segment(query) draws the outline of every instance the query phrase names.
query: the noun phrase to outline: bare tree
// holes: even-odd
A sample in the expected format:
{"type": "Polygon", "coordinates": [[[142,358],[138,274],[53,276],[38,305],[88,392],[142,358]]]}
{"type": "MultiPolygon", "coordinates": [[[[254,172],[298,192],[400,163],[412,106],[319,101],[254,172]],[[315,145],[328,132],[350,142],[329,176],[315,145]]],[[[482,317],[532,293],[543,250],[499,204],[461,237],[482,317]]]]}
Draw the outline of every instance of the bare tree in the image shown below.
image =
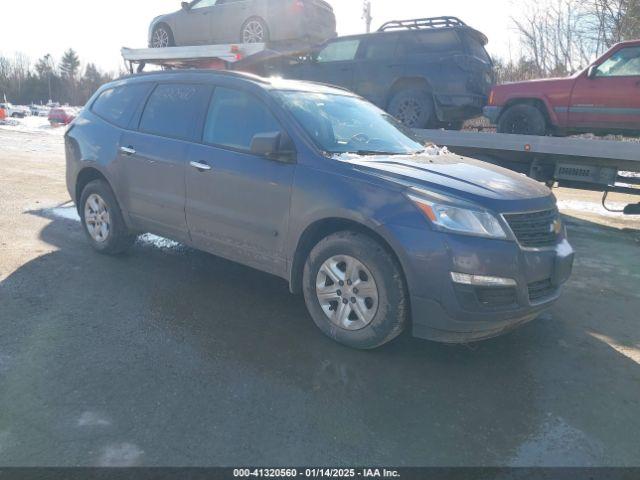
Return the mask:
{"type": "Polygon", "coordinates": [[[565,75],[572,73],[589,63],[592,49],[590,39],[584,35],[585,23],[587,12],[580,0],[549,0],[540,2],[530,3],[526,6],[522,17],[518,19],[513,19],[522,42],[524,60],[528,62],[538,76],[565,75]]]}
{"type": "Polygon", "coordinates": [[[586,0],[585,5],[589,16],[588,21],[591,39],[596,42],[596,53],[600,54],[615,44],[622,41],[640,38],[640,0],[586,0]]]}

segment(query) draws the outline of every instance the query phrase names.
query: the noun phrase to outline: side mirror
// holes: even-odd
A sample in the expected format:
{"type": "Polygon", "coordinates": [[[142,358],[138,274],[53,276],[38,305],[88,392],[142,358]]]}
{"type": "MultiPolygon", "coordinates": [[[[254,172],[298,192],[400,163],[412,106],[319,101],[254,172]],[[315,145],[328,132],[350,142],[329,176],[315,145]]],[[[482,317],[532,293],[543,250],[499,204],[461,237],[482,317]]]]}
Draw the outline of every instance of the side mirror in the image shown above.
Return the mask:
{"type": "Polygon", "coordinates": [[[287,163],[293,163],[295,160],[295,151],[293,143],[287,135],[280,132],[271,132],[267,133],[257,134],[253,137],[250,148],[252,154],[266,157],[273,160],[281,161],[287,163]]]}
{"type": "Polygon", "coordinates": [[[187,11],[191,9],[191,3],[186,1],[183,1],[181,5],[182,9],[183,10],[187,11]]]}
{"type": "Polygon", "coordinates": [[[598,66],[594,65],[590,66],[587,72],[587,76],[589,79],[593,79],[596,78],[598,71],[598,66]]]}

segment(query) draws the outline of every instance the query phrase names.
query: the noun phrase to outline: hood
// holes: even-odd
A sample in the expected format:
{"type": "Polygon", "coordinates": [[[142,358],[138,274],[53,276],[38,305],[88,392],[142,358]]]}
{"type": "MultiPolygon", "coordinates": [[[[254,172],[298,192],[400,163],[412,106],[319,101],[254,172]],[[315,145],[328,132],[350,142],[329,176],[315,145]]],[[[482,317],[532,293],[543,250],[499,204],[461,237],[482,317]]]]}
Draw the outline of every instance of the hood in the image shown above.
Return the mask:
{"type": "Polygon", "coordinates": [[[489,208],[502,208],[497,204],[516,200],[552,198],[550,190],[543,185],[523,175],[495,165],[473,159],[451,154],[442,155],[421,155],[380,157],[350,157],[345,160],[361,172],[378,177],[405,187],[415,187],[448,195],[476,203],[489,208]]]}
{"type": "Polygon", "coordinates": [[[515,95],[526,95],[530,96],[549,95],[555,93],[569,92],[572,86],[575,81],[575,77],[567,77],[565,78],[556,78],[542,79],[502,84],[494,87],[495,94],[500,98],[515,95]]]}

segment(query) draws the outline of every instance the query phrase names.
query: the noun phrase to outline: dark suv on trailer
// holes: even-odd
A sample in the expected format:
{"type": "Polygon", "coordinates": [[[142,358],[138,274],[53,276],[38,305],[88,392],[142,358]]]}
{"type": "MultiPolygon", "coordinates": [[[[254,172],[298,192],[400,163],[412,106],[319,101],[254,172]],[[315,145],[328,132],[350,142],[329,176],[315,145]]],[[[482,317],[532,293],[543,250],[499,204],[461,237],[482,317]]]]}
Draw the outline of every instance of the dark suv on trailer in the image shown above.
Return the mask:
{"type": "MultiPolygon", "coordinates": [[[[553,196],[547,187],[508,170],[451,154],[434,146],[425,147],[397,120],[350,92],[317,84],[263,78],[236,73],[193,71],[172,71],[129,77],[101,87],[65,135],[68,189],[77,206],[89,242],[101,253],[115,254],[126,250],[141,232],[151,232],[282,277],[289,282],[292,292],[303,292],[311,317],[322,331],[335,340],[356,348],[373,348],[390,341],[411,324],[415,336],[446,342],[464,342],[494,336],[535,318],[559,298],[560,288],[570,275],[573,257],[553,196]]],[[[260,322],[260,309],[256,306],[256,328],[270,328],[260,322]]]]}
{"type": "Polygon", "coordinates": [[[269,67],[268,73],[281,75],[286,78],[315,81],[344,87],[364,97],[390,113],[410,127],[419,128],[447,126],[459,128],[465,120],[481,115],[493,82],[493,64],[485,49],[488,37],[454,17],[441,17],[415,20],[387,22],[377,33],[337,38],[328,42],[311,55],[279,60],[269,67]]]}

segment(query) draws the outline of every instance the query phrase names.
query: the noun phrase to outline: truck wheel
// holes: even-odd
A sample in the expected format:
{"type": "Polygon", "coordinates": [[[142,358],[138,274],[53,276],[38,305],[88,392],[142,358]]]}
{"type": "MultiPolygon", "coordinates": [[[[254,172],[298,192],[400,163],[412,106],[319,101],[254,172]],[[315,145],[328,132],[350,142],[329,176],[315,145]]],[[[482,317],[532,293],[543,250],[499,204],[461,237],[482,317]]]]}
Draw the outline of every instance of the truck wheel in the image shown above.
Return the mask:
{"type": "Polygon", "coordinates": [[[413,128],[428,128],[434,119],[434,106],[432,96],[427,90],[418,88],[410,88],[399,92],[394,95],[389,104],[388,112],[408,127],[413,128]]]}
{"type": "Polygon", "coordinates": [[[305,266],[303,278],[303,290],[307,307],[315,323],[327,336],[344,345],[358,349],[373,349],[391,341],[402,333],[408,323],[408,301],[402,272],[394,258],[377,242],[368,236],[357,232],[346,231],[334,234],[321,241],[310,253],[305,266]]]}
{"type": "Polygon", "coordinates": [[[136,240],[136,236],[129,232],[124,221],[121,211],[111,188],[104,180],[96,180],[89,183],[84,189],[81,196],[79,212],[84,230],[93,248],[100,253],[114,255],[122,253],[130,247],[136,240]]]}
{"type": "Polygon", "coordinates": [[[245,44],[262,43],[267,43],[269,40],[269,32],[267,24],[261,18],[253,17],[246,21],[242,27],[240,36],[241,42],[245,44]]]}
{"type": "Polygon", "coordinates": [[[164,48],[171,47],[175,46],[175,42],[173,34],[170,28],[164,24],[160,24],[154,28],[151,40],[151,48],[164,48]]]}
{"type": "Polygon", "coordinates": [[[519,104],[509,107],[502,115],[498,123],[498,133],[516,134],[542,136],[546,135],[548,128],[545,116],[537,107],[525,104],[519,104]]]}

